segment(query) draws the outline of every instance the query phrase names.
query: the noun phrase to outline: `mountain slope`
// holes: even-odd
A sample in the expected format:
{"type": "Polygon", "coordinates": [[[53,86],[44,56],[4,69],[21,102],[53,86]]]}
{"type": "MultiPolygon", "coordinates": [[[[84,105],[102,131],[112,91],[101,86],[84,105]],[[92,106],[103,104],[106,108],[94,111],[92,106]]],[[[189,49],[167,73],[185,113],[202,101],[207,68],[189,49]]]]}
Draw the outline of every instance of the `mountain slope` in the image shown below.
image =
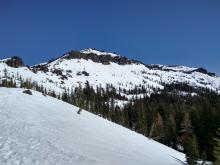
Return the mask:
{"type": "Polygon", "coordinates": [[[137,94],[140,97],[144,95],[150,95],[150,94],[164,89],[166,85],[179,84],[185,84],[193,88],[206,88],[218,93],[220,93],[220,77],[219,77],[203,68],[192,68],[184,66],[147,65],[135,60],[132,60],[114,53],[104,52],[92,49],[86,49],[81,51],[72,51],[54,60],[52,60],[46,63],[36,65],[32,67],[25,67],[20,58],[0,60],[0,80],[7,78],[13,78],[18,84],[22,80],[29,80],[43,86],[48,90],[54,90],[58,94],[62,93],[65,89],[73,89],[80,86],[84,87],[87,81],[94,89],[98,86],[105,88],[107,84],[111,84],[115,88],[117,93],[125,97],[129,100],[137,94]],[[145,88],[144,92],[132,92],[132,90],[142,89],[145,88]]]}
{"type": "Polygon", "coordinates": [[[79,164],[120,165],[124,164],[129,165],[174,165],[181,164],[178,160],[185,161],[184,154],[178,152],[132,131],[87,112],[83,110],[80,116],[77,112],[78,108],[49,96],[45,97],[41,93],[33,91],[33,95],[29,95],[22,93],[23,89],[16,89],[0,88],[0,164],[4,165],[19,164],[59,164],[65,165],[74,164],[81,165],[79,164]]]}

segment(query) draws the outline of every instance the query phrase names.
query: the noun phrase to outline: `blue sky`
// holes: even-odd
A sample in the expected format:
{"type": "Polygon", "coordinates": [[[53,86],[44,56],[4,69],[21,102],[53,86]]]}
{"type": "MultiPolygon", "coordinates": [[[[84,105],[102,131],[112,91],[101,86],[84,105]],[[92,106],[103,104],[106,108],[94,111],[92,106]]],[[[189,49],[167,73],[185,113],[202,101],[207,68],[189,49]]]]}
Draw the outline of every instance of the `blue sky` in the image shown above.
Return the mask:
{"type": "Polygon", "coordinates": [[[61,55],[70,50],[79,50],[90,47],[108,51],[113,51],[126,56],[143,61],[144,63],[171,64],[193,66],[197,67],[201,66],[220,75],[220,0],[214,0],[148,0],[78,0],[80,1],[71,0],[0,0],[0,58],[8,57],[15,55],[22,57],[26,64],[30,65],[46,61],[61,55]]]}

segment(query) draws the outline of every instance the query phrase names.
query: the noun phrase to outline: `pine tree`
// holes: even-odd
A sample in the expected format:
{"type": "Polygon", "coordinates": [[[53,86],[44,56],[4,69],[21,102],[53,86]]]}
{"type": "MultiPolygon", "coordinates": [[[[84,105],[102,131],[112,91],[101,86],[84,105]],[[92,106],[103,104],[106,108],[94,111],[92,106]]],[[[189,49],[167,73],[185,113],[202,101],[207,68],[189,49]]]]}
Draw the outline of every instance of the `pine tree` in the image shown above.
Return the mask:
{"type": "Polygon", "coordinates": [[[199,153],[198,142],[196,136],[193,134],[191,139],[186,143],[184,147],[187,157],[187,161],[189,164],[190,165],[195,165],[197,164],[196,161],[199,157],[199,153]]]}
{"type": "Polygon", "coordinates": [[[66,102],[68,102],[68,97],[67,90],[65,89],[62,95],[62,100],[66,102]]]}
{"type": "Polygon", "coordinates": [[[220,163],[220,127],[217,132],[218,137],[216,139],[215,137],[216,144],[214,148],[214,155],[216,159],[215,164],[215,165],[219,165],[220,163]]]}
{"type": "Polygon", "coordinates": [[[204,161],[208,160],[207,159],[207,155],[205,151],[203,151],[201,155],[201,159],[204,161]]]}

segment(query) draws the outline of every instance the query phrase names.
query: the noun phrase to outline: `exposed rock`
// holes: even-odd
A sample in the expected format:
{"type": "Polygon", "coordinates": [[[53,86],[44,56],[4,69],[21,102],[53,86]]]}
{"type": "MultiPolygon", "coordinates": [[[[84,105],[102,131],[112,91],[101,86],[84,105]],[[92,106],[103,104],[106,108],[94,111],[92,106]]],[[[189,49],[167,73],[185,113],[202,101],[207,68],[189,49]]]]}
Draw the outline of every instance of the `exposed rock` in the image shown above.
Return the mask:
{"type": "Polygon", "coordinates": [[[30,95],[32,95],[32,94],[31,90],[24,90],[23,93],[30,95]]]}
{"type": "Polygon", "coordinates": [[[21,58],[17,56],[13,56],[13,57],[7,60],[6,63],[7,65],[12,67],[16,68],[24,66],[23,62],[21,58]]]}
{"type": "Polygon", "coordinates": [[[117,64],[122,65],[130,64],[135,63],[140,63],[140,62],[135,60],[131,60],[125,57],[119,56],[112,56],[108,54],[104,55],[99,55],[91,53],[86,54],[76,51],[72,51],[70,52],[64,56],[63,57],[63,58],[68,59],[79,59],[92,60],[94,62],[101,63],[105,65],[109,65],[111,61],[112,62],[117,63],[117,64]]]}
{"type": "Polygon", "coordinates": [[[199,68],[193,71],[194,72],[198,72],[209,75],[210,76],[215,76],[215,73],[208,72],[207,70],[201,67],[202,68],[199,68]]]}
{"type": "Polygon", "coordinates": [[[66,70],[67,73],[72,73],[72,71],[70,70],[66,70]]]}
{"type": "Polygon", "coordinates": [[[51,71],[53,73],[59,76],[62,76],[63,74],[63,70],[59,69],[55,69],[51,71]]]}
{"type": "Polygon", "coordinates": [[[86,76],[89,76],[89,73],[85,71],[81,71],[83,72],[79,72],[78,71],[77,76],[81,76],[82,74],[86,76]]]}
{"type": "Polygon", "coordinates": [[[35,73],[37,73],[39,71],[43,71],[45,73],[49,71],[47,65],[36,65],[32,67],[32,71],[35,73]]]}
{"type": "Polygon", "coordinates": [[[85,71],[82,71],[82,74],[86,75],[84,76],[89,76],[89,73],[85,71]]]}
{"type": "Polygon", "coordinates": [[[66,80],[68,79],[66,75],[62,75],[61,78],[63,80],[67,79],[66,80]]]}
{"type": "Polygon", "coordinates": [[[79,72],[75,75],[80,76],[83,74],[80,72],[79,72]]]}

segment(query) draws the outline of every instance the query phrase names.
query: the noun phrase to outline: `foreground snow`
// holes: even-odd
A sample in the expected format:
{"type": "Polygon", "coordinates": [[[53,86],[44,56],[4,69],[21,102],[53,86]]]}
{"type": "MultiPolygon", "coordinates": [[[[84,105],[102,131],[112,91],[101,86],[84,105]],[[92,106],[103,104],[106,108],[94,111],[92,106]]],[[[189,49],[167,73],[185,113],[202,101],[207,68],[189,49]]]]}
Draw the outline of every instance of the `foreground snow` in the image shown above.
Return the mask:
{"type": "Polygon", "coordinates": [[[0,88],[0,165],[22,164],[33,165],[37,164],[42,165],[50,164],[69,165],[93,164],[102,165],[162,165],[176,165],[181,164],[178,160],[185,161],[185,155],[134,132],[92,114],[83,110],[80,115],[77,114],[78,108],[51,97],[46,97],[39,93],[33,91],[33,95],[22,94],[23,89],[16,89],[0,88]]]}

